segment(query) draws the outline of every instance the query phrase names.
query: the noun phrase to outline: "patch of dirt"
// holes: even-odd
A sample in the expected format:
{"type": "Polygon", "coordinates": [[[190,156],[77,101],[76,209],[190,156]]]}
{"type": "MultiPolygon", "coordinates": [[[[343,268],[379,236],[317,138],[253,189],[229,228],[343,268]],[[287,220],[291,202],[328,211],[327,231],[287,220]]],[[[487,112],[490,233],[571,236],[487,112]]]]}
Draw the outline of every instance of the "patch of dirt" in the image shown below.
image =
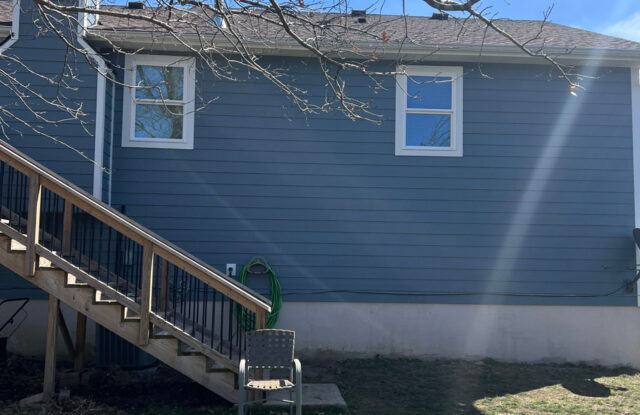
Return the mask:
{"type": "Polygon", "coordinates": [[[185,413],[201,412],[206,413],[224,412],[232,407],[229,403],[177,372],[161,364],[141,370],[125,370],[113,367],[105,369],[93,368],[83,371],[80,384],[64,385],[70,368],[64,364],[58,364],[58,379],[63,388],[68,387],[71,391],[71,399],[33,407],[22,411],[16,406],[20,399],[42,392],[43,370],[43,362],[22,357],[10,356],[7,367],[0,369],[0,409],[0,414],[11,413],[82,414],[167,413],[174,413],[171,408],[178,408],[185,413]]]}

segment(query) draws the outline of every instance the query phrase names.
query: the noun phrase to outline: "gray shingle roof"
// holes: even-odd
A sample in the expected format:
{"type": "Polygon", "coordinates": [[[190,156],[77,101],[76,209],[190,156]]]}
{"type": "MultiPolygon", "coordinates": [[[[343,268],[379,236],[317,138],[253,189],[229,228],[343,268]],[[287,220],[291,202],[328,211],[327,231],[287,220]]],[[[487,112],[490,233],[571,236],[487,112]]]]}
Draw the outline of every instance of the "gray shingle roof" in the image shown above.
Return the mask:
{"type": "MultiPolygon", "coordinates": [[[[311,17],[314,21],[324,20],[334,23],[333,27],[325,33],[318,34],[326,39],[337,39],[354,42],[381,42],[383,31],[388,39],[388,43],[407,41],[419,45],[439,46],[450,45],[465,46],[463,45],[512,46],[512,42],[493,30],[487,30],[483,23],[474,19],[450,18],[446,20],[436,20],[422,16],[406,16],[370,14],[366,16],[366,23],[358,23],[354,17],[332,14],[318,14],[311,17]]],[[[625,50],[640,51],[640,43],[554,23],[531,20],[519,20],[501,19],[496,21],[497,25],[522,42],[530,41],[529,46],[536,47],[625,50]]],[[[245,37],[275,40],[290,38],[281,27],[266,23],[250,16],[242,15],[234,17],[235,23],[245,37]]],[[[200,10],[191,9],[182,16],[175,13],[170,18],[174,26],[184,34],[194,33],[193,22],[202,17],[202,24],[198,24],[198,31],[215,33],[217,28],[209,23],[208,17],[200,10]]],[[[129,31],[142,32],[159,30],[148,23],[135,20],[109,16],[101,16],[100,25],[95,28],[104,31],[129,31]]],[[[108,10],[139,13],[167,20],[168,16],[164,10],[148,8],[141,10],[128,10],[121,6],[107,6],[108,10]]],[[[302,34],[315,36],[319,33],[305,33],[306,28],[298,27],[302,34]]]]}
{"type": "MultiPolygon", "coordinates": [[[[451,17],[447,20],[435,20],[428,17],[371,14],[366,16],[366,23],[358,23],[354,17],[335,14],[306,15],[315,21],[326,21],[329,25],[327,30],[320,33],[310,31],[308,27],[296,27],[304,37],[318,37],[326,43],[353,43],[382,44],[385,37],[387,46],[401,43],[414,46],[437,47],[451,46],[462,47],[468,46],[505,47],[513,46],[509,40],[492,30],[487,30],[484,24],[474,19],[465,20],[451,17]]],[[[554,23],[531,20],[521,20],[499,19],[496,24],[521,42],[529,41],[530,48],[587,49],[600,49],[621,51],[640,52],[640,43],[554,23]]],[[[228,36],[211,22],[210,15],[201,9],[175,10],[169,15],[165,9],[151,8],[132,10],[122,6],[101,6],[104,10],[119,13],[134,13],[156,18],[169,23],[181,34],[193,34],[197,31],[211,38],[228,36]]],[[[274,42],[292,40],[281,27],[267,23],[255,16],[235,15],[234,26],[243,38],[274,42]]],[[[163,32],[160,28],[144,21],[113,16],[101,15],[98,24],[92,30],[102,36],[119,35],[129,32],[140,34],[163,32]]],[[[11,21],[11,2],[0,0],[0,24],[11,21]]]]}
{"type": "Polygon", "coordinates": [[[0,1],[0,25],[10,25],[12,20],[12,13],[13,11],[12,2],[8,1],[0,1]]]}

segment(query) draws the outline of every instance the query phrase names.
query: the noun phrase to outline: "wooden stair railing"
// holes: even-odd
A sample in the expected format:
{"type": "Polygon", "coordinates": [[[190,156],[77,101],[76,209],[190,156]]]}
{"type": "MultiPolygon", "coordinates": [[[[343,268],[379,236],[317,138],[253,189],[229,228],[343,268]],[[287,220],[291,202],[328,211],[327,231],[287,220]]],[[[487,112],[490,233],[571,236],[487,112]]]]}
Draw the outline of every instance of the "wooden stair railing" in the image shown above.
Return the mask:
{"type": "MultiPolygon", "coordinates": [[[[142,348],[158,346],[154,339],[169,338],[178,340],[180,352],[187,346],[190,352],[199,354],[215,362],[215,366],[236,372],[245,346],[244,333],[255,328],[264,328],[271,304],[266,298],[233,280],[66,181],[4,142],[0,140],[0,219],[0,232],[10,239],[6,248],[11,254],[5,260],[10,269],[35,283],[63,302],[74,302],[65,290],[87,287],[94,290],[91,313],[85,305],[86,314],[102,324],[105,316],[97,314],[101,304],[117,305],[122,308],[121,321],[135,323],[137,332],[134,340],[131,335],[131,326],[120,334],[114,324],[107,327],[142,348]],[[53,284],[42,279],[43,269],[60,270],[65,276],[64,284],[53,284]],[[15,262],[18,253],[23,264],[18,268],[15,262]]],[[[80,304],[70,304],[81,312],[80,304]]],[[[227,390],[222,396],[231,399],[227,390]]],[[[181,366],[172,361],[174,367],[181,366]]]]}

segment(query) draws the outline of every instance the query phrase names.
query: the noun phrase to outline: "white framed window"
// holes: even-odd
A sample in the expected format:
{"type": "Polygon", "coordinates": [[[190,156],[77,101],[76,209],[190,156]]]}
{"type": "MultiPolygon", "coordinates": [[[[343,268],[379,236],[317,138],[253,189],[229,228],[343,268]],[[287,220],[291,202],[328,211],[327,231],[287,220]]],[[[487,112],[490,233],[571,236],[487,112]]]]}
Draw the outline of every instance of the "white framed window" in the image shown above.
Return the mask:
{"type": "Polygon", "coordinates": [[[194,143],[195,60],[192,58],[176,56],[142,55],[127,55],[125,59],[123,118],[122,147],[133,147],[183,149],[193,149],[194,143]]]}
{"type": "Polygon", "coordinates": [[[431,66],[407,66],[398,69],[399,72],[404,71],[407,75],[398,75],[396,79],[396,117],[395,140],[395,155],[406,156],[446,156],[461,157],[463,153],[463,67],[431,66]]]}

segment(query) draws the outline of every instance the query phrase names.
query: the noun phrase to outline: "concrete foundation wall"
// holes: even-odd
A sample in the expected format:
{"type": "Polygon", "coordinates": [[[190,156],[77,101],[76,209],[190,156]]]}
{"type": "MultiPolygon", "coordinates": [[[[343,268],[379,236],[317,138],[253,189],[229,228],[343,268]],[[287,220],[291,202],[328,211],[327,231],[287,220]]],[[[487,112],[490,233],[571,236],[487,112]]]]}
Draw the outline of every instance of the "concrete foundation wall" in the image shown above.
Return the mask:
{"type": "Polygon", "coordinates": [[[609,366],[624,365],[640,368],[640,309],[632,307],[593,307],[419,304],[327,303],[284,302],[278,326],[295,330],[297,351],[304,356],[330,353],[334,356],[371,356],[376,354],[425,358],[456,358],[473,359],[487,357],[503,361],[536,362],[584,362],[609,366]]]}
{"type": "MultiPolygon", "coordinates": [[[[9,352],[27,356],[40,357],[44,358],[46,340],[48,300],[31,300],[25,308],[28,314],[27,318],[8,340],[7,348],[9,352]]],[[[87,323],[86,346],[87,360],[92,361],[95,347],[95,323],[88,319],[87,323]]],[[[75,342],[76,312],[62,303],[62,311],[73,341],[75,342]]],[[[57,354],[62,359],[70,359],[59,329],[57,335],[57,354]]],[[[8,316],[16,308],[12,307],[4,306],[0,311],[0,322],[3,323],[8,316]]],[[[18,315],[18,319],[22,318],[18,315]]]]}
{"type": "MultiPolygon", "coordinates": [[[[503,361],[536,362],[583,362],[608,366],[627,365],[640,369],[640,309],[632,307],[513,306],[507,305],[466,305],[371,303],[326,303],[284,302],[277,327],[296,330],[296,351],[303,357],[324,356],[334,358],[357,357],[369,357],[377,354],[397,357],[477,359],[487,357],[503,361]]],[[[32,356],[44,356],[47,301],[32,301],[28,306],[29,318],[8,342],[9,352],[32,356]]],[[[95,339],[95,324],[89,323],[87,337],[89,357],[93,354],[95,339]]],[[[75,336],[75,312],[65,307],[63,311],[72,336],[75,336]]],[[[60,335],[57,347],[62,358],[67,354],[60,335]]]]}

